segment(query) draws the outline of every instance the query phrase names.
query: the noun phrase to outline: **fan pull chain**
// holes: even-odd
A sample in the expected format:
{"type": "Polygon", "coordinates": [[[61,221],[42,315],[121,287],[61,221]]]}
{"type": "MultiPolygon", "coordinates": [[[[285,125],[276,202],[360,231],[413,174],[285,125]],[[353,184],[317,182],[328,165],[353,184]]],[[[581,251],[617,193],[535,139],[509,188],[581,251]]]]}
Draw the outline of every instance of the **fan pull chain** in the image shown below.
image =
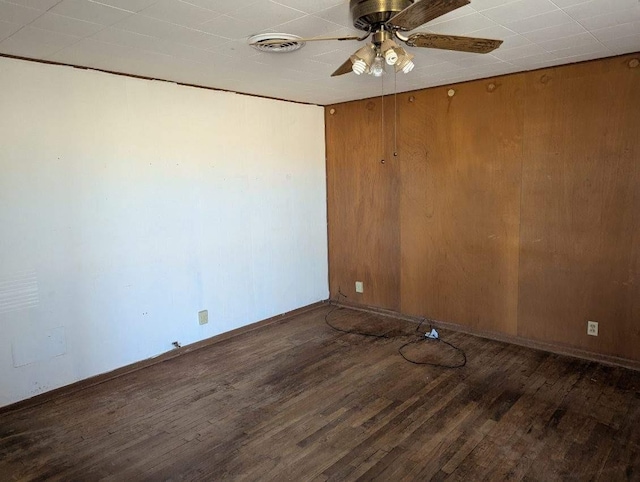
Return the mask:
{"type": "Polygon", "coordinates": [[[394,153],[394,157],[398,157],[397,146],[397,122],[398,118],[397,113],[397,72],[394,68],[394,153]]]}
{"type": "Polygon", "coordinates": [[[384,124],[384,112],[385,114],[384,107],[384,74],[381,77],[381,84],[382,88],[381,95],[381,129],[382,151],[382,159],[380,163],[385,164],[386,141],[385,137],[384,124]]]}

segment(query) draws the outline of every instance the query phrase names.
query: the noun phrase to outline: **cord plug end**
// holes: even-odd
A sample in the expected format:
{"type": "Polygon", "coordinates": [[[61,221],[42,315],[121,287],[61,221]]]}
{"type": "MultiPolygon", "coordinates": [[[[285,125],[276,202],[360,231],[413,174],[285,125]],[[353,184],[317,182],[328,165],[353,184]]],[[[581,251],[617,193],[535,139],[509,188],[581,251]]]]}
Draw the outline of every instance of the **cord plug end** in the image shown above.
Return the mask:
{"type": "Polygon", "coordinates": [[[425,337],[429,339],[439,339],[439,335],[437,331],[434,329],[432,329],[429,333],[425,333],[425,337]]]}

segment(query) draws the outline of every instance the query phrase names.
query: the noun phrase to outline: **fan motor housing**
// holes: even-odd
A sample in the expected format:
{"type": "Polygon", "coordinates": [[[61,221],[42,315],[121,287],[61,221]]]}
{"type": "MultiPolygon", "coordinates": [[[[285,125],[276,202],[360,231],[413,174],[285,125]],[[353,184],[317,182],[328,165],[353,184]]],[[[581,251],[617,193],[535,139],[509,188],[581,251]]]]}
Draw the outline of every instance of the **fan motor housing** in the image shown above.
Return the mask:
{"type": "Polygon", "coordinates": [[[367,31],[371,28],[385,23],[398,13],[413,4],[415,0],[350,0],[350,7],[354,25],[358,29],[367,31]]]}

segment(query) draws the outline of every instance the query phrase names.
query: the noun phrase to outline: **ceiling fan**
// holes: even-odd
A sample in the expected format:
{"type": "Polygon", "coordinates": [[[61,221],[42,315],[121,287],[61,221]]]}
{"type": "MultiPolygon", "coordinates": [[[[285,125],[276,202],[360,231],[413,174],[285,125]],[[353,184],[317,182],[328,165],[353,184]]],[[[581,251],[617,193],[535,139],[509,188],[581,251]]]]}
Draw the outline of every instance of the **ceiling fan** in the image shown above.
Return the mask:
{"type": "MultiPolygon", "coordinates": [[[[331,40],[345,41],[350,40],[364,41],[370,37],[372,41],[357,51],[331,75],[338,76],[352,72],[358,75],[366,73],[379,77],[384,73],[385,64],[396,67],[394,71],[408,73],[415,67],[413,61],[414,55],[408,52],[395,41],[398,40],[410,47],[422,47],[476,53],[488,53],[496,49],[503,43],[498,40],[419,32],[408,35],[403,34],[417,28],[426,23],[466,5],[471,3],[470,0],[350,0],[350,7],[354,26],[366,33],[362,36],[323,37],[296,39],[296,43],[331,40]]],[[[273,46],[291,43],[291,39],[275,39],[250,43],[273,46]]]]}

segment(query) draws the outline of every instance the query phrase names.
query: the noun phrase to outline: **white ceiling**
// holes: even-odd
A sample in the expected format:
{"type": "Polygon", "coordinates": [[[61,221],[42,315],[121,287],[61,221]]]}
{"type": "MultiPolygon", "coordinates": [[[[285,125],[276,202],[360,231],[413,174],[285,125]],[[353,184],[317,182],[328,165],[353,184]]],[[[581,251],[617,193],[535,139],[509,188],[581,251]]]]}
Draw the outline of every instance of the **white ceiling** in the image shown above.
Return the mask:
{"type": "MultiPolygon", "coordinates": [[[[331,79],[330,74],[361,46],[356,42],[313,42],[296,52],[287,54],[259,53],[248,46],[246,37],[259,32],[284,32],[308,37],[331,35],[359,34],[351,25],[349,0],[0,0],[0,53],[57,62],[241,92],[323,105],[379,95],[382,88],[380,79],[351,74],[331,79]]],[[[472,3],[434,21],[419,30],[424,31],[504,39],[503,46],[491,54],[483,55],[414,48],[416,69],[408,75],[397,74],[397,90],[403,91],[640,51],[640,0],[472,0],[472,3]]],[[[394,74],[385,76],[385,92],[391,92],[394,87],[394,74]]]]}

